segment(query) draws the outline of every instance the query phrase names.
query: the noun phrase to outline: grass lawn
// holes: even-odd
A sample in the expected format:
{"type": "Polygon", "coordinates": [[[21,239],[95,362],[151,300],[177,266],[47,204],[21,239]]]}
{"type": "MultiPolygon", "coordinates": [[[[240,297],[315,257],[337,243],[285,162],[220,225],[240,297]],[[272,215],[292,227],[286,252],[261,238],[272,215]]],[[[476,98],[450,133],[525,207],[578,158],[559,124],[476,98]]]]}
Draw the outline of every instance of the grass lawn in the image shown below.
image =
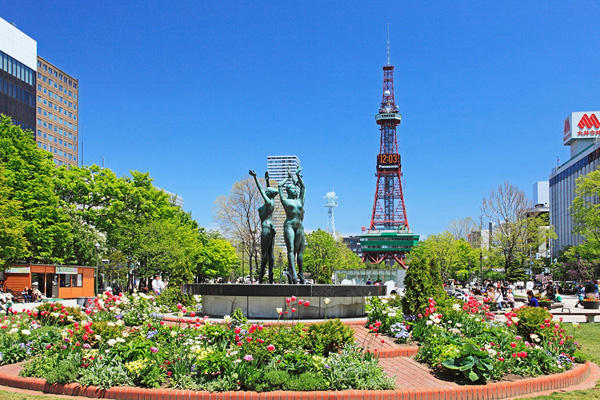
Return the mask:
{"type": "MultiPolygon", "coordinates": [[[[574,328],[567,323],[568,330],[574,333],[574,335],[582,345],[582,351],[587,355],[589,360],[600,365],[600,323],[581,323],[578,328],[574,328]]],[[[553,393],[553,395],[532,397],[526,398],[529,400],[565,400],[600,399],[600,385],[597,383],[596,387],[591,389],[564,393],[553,393]]],[[[0,390],[0,400],[41,400],[51,398],[57,400],[72,400],[72,397],[60,397],[53,395],[49,396],[37,395],[32,396],[27,394],[0,390]]]]}

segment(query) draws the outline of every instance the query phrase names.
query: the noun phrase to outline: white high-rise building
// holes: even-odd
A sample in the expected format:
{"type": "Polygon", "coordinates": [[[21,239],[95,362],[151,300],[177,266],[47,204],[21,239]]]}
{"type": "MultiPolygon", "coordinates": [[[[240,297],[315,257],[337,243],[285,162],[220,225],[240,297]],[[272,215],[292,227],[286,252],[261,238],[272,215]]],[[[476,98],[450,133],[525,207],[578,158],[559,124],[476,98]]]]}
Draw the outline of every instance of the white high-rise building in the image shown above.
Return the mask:
{"type": "MultiPolygon", "coordinates": [[[[270,178],[270,186],[277,187],[278,183],[286,179],[288,175],[288,169],[295,172],[300,165],[300,161],[298,157],[294,155],[286,155],[282,156],[267,156],[267,168],[270,178]]],[[[285,250],[285,242],[283,232],[283,225],[286,219],[284,210],[279,199],[277,199],[275,203],[275,209],[273,215],[273,219],[275,226],[276,233],[275,240],[275,244],[285,250]]]]}
{"type": "Polygon", "coordinates": [[[571,246],[579,244],[583,241],[583,237],[573,233],[573,223],[570,211],[570,207],[575,197],[576,179],[600,168],[600,144],[598,140],[600,136],[600,111],[592,111],[590,112],[573,112],[564,120],[563,144],[570,147],[571,158],[563,164],[554,168],[550,175],[549,185],[550,223],[554,228],[557,238],[551,241],[551,252],[553,257],[557,256],[559,251],[563,250],[566,246],[571,246]]]}

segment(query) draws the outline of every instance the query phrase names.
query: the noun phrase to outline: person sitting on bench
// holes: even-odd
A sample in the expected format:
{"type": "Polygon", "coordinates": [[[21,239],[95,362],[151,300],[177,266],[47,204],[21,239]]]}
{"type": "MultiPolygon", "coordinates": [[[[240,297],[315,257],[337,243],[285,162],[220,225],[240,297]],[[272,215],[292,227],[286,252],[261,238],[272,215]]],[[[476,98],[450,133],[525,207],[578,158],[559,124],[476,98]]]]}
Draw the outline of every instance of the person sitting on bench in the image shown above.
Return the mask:
{"type": "Polygon", "coordinates": [[[24,299],[24,302],[27,303],[32,302],[32,293],[30,288],[29,287],[25,287],[23,291],[21,292],[24,299]]]}

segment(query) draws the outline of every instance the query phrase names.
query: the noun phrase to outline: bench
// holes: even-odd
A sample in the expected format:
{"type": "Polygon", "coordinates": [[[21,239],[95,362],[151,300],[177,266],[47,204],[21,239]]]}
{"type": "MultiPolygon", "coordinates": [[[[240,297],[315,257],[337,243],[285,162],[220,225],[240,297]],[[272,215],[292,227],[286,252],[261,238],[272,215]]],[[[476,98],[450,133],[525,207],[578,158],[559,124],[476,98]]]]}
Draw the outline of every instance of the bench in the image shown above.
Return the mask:
{"type": "Polygon", "coordinates": [[[587,312],[579,311],[573,312],[568,308],[564,308],[559,312],[555,312],[554,311],[553,316],[559,316],[563,315],[568,316],[585,316],[586,318],[586,323],[594,323],[595,321],[595,317],[599,315],[600,315],[600,311],[595,311],[587,312]]]}
{"type": "Polygon", "coordinates": [[[10,290],[9,292],[13,297],[13,301],[16,303],[24,303],[25,301],[25,299],[22,293],[23,292],[14,291],[10,290]]]}

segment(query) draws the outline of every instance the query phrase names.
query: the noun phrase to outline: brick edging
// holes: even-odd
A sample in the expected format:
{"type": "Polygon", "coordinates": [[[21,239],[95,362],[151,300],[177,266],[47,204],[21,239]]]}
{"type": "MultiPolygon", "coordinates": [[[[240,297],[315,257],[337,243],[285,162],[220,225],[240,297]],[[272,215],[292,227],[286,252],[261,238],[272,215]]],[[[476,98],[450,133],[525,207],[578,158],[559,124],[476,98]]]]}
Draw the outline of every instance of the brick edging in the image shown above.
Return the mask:
{"type": "Polygon", "coordinates": [[[502,382],[483,385],[437,388],[382,390],[364,390],[296,392],[279,391],[258,393],[254,392],[234,391],[226,392],[213,392],[169,389],[149,389],[133,387],[115,387],[108,389],[103,389],[93,386],[84,387],[76,383],[50,385],[42,378],[22,378],[18,376],[0,372],[0,385],[8,386],[54,394],[123,400],[141,399],[148,400],[177,400],[182,399],[199,400],[344,400],[361,398],[365,400],[411,400],[415,398],[425,400],[459,400],[463,399],[478,400],[499,399],[513,397],[541,391],[561,389],[578,384],[587,378],[590,373],[591,366],[590,361],[577,366],[572,370],[557,374],[520,380],[513,382],[502,382]]]}

